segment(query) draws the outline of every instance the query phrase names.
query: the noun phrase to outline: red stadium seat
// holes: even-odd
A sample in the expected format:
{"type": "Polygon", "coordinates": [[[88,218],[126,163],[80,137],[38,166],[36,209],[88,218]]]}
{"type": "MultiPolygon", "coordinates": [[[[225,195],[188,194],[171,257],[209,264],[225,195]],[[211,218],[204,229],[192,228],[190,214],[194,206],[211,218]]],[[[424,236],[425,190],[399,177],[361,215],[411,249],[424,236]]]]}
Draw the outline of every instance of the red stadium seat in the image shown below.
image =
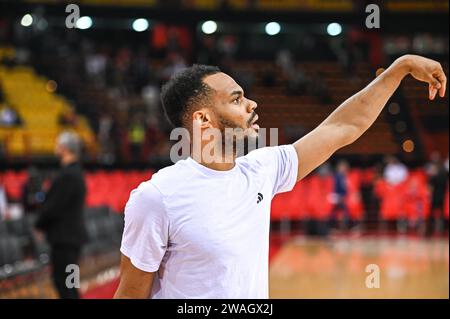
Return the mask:
{"type": "Polygon", "coordinates": [[[352,170],[348,175],[347,181],[348,185],[348,194],[346,199],[346,203],[350,213],[352,220],[361,220],[363,211],[363,206],[360,194],[360,189],[362,177],[362,172],[358,170],[352,170]]]}
{"type": "Polygon", "coordinates": [[[271,220],[276,220],[276,221],[285,219],[289,219],[291,215],[290,208],[290,204],[291,192],[287,192],[285,193],[281,193],[276,195],[272,201],[271,206],[271,220]]]}
{"type": "Polygon", "coordinates": [[[271,219],[274,220],[288,219],[291,220],[298,220],[304,218],[306,211],[305,212],[306,204],[306,197],[304,193],[306,189],[305,186],[305,182],[301,181],[295,185],[292,191],[283,193],[276,195],[272,201],[271,212],[271,219]]]}
{"type": "Polygon", "coordinates": [[[405,202],[405,192],[407,183],[405,182],[396,185],[392,185],[383,180],[376,181],[375,191],[381,202],[380,212],[382,220],[396,220],[401,218],[406,217],[405,202]]]}
{"type": "Polygon", "coordinates": [[[291,197],[290,204],[292,208],[291,209],[293,213],[293,218],[301,220],[307,218],[308,214],[308,203],[307,203],[309,184],[309,178],[306,178],[296,184],[294,188],[291,192],[291,197]]]}
{"type": "Polygon", "coordinates": [[[27,179],[28,173],[24,170],[22,171],[6,171],[3,175],[3,181],[8,199],[14,201],[20,201],[22,193],[22,189],[27,179]]]}
{"type": "Polygon", "coordinates": [[[325,177],[313,176],[309,183],[309,189],[308,204],[307,206],[310,213],[310,218],[320,220],[328,220],[333,204],[331,200],[331,195],[333,191],[333,180],[332,176],[325,177]]]}

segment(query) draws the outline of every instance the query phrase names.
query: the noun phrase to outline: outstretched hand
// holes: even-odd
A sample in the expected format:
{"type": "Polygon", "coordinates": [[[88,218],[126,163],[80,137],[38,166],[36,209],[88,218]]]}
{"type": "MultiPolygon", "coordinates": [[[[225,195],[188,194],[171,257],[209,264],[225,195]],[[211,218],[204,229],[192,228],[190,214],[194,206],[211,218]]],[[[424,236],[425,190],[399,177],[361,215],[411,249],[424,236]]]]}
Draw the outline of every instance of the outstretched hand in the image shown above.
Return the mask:
{"type": "Polygon", "coordinates": [[[444,97],[446,89],[447,79],[445,74],[440,63],[430,59],[421,56],[415,55],[407,55],[401,58],[404,58],[409,69],[409,73],[416,79],[420,81],[425,82],[429,84],[429,99],[433,101],[439,91],[439,97],[444,97]]]}

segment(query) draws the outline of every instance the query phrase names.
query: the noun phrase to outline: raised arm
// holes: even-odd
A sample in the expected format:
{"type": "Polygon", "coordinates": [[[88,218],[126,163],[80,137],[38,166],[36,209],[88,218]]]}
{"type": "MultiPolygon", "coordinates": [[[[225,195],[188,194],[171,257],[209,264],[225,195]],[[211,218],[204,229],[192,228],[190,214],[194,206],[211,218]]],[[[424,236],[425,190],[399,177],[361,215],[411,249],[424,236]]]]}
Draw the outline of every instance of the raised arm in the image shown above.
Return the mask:
{"type": "Polygon", "coordinates": [[[366,87],[345,101],[335,110],[316,128],[308,134],[293,144],[297,152],[299,165],[298,170],[297,181],[303,178],[328,159],[334,152],[358,139],[374,122],[381,112],[388,100],[399,86],[403,78],[410,74],[417,80],[429,83],[429,99],[433,100],[438,92],[440,96],[444,98],[447,80],[441,66],[438,62],[417,55],[406,55],[399,58],[387,69],[366,87]]]}

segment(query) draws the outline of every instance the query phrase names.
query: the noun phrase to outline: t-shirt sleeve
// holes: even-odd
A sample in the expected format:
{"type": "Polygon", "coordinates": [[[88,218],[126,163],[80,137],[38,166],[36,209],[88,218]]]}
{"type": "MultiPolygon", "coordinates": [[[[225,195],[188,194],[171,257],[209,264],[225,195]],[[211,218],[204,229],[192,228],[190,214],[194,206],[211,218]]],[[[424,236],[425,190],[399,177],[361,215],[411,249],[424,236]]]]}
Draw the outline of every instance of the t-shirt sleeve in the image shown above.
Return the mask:
{"type": "Polygon", "coordinates": [[[130,258],[132,264],[139,269],[148,272],[154,272],[158,270],[162,259],[166,250],[168,241],[169,223],[162,196],[158,189],[150,181],[141,184],[131,192],[130,197],[126,205],[124,213],[125,225],[120,249],[121,253],[130,258]]]}
{"type": "Polygon", "coordinates": [[[279,193],[286,192],[292,190],[297,180],[298,168],[298,156],[293,144],[287,145],[266,147],[250,152],[248,155],[250,159],[256,160],[261,169],[268,174],[273,184],[273,196],[279,193]]]}

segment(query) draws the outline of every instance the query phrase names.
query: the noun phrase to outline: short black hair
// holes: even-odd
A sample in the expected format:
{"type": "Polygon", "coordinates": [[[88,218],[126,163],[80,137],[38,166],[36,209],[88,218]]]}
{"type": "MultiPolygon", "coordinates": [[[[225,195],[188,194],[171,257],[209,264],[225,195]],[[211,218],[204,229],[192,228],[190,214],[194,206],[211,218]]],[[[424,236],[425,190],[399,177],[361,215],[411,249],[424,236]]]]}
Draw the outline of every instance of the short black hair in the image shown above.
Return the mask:
{"type": "Polygon", "coordinates": [[[193,110],[193,106],[198,104],[208,97],[212,89],[202,81],[206,76],[215,74],[221,72],[219,68],[215,66],[211,66],[195,64],[194,65],[175,74],[168,82],[163,85],[161,93],[161,100],[165,115],[170,123],[175,127],[182,127],[185,123],[187,113],[193,110]]]}

